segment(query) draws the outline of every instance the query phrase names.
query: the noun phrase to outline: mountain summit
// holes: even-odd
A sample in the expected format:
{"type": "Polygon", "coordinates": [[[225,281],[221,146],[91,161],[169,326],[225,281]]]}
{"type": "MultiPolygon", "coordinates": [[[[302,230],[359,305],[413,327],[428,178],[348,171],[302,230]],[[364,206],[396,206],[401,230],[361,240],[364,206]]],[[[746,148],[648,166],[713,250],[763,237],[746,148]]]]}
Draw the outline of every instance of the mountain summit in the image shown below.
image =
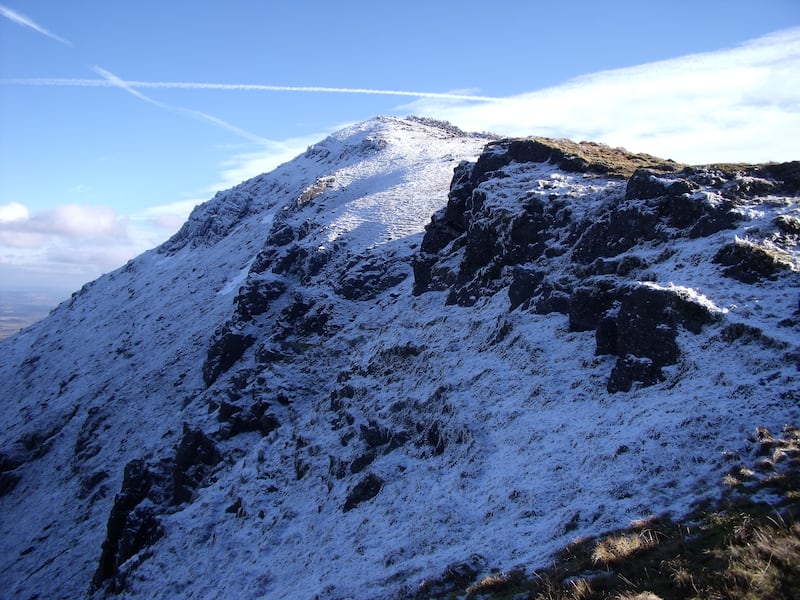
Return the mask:
{"type": "Polygon", "coordinates": [[[577,536],[595,535],[653,515],[684,515],[696,501],[717,497],[732,461],[754,456],[754,431],[800,424],[798,365],[800,361],[799,164],[689,167],[596,144],[534,138],[505,140],[465,133],[440,121],[378,117],[330,136],[287,164],[223,192],[197,208],[172,239],[84,287],[43,320],[0,343],[0,588],[13,597],[91,597],[386,598],[433,593],[423,584],[462,564],[475,576],[496,569],[546,565],[553,553],[577,536]]]}

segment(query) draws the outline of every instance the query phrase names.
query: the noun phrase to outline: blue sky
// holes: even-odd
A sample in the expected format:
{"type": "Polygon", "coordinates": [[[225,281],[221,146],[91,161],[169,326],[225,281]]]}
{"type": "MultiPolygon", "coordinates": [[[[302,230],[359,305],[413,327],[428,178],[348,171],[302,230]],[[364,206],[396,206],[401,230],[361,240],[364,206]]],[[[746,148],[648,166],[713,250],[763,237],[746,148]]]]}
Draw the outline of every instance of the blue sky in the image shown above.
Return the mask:
{"type": "Polygon", "coordinates": [[[635,2],[441,1],[374,2],[198,0],[115,2],[88,1],[0,0],[0,290],[52,289],[63,295],[164,240],[178,228],[192,206],[220,190],[284,162],[339,127],[380,114],[418,114],[447,119],[464,128],[510,135],[543,135],[595,140],[688,162],[790,160],[800,156],[800,4],[796,0],[635,2]],[[417,92],[481,96],[482,100],[413,95],[417,92]],[[339,92],[275,90],[269,87],[336,88],[339,92]],[[351,92],[355,89],[405,92],[409,95],[351,92]]]}

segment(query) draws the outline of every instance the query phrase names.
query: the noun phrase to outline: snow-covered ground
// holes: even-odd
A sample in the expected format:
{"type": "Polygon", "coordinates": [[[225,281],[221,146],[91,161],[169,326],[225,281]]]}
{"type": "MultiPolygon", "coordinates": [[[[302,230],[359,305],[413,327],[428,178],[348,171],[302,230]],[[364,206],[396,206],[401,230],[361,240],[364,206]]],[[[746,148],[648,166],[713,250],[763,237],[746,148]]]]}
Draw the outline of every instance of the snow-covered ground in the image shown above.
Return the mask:
{"type": "MultiPolygon", "coordinates": [[[[658,513],[682,514],[699,498],[718,495],[732,456],[746,454],[756,427],[798,424],[797,326],[784,323],[795,313],[800,285],[794,269],[774,281],[746,284],[722,276],[712,257],[736,235],[765,236],[777,214],[798,215],[797,199],[773,198],[752,207],[738,230],[669,241],[669,248],[642,245],[636,252],[664,256],[647,267],[646,285],[675,290],[720,316],[698,334],[679,330],[680,357],[658,384],[612,395],[605,386],[616,357],[596,355],[594,331],[571,331],[565,314],[512,310],[505,290],[481,298],[471,307],[447,304],[447,290],[414,295],[411,263],[431,214],[445,206],[454,166],[478,156],[487,140],[421,121],[378,118],[334,134],[293,161],[217,196],[197,210],[173,240],[88,285],[46,319],[0,344],[0,452],[20,482],[0,499],[0,587],[11,597],[80,597],[88,594],[125,464],[139,458],[153,464],[174,456],[185,423],[208,434],[225,457],[189,503],[158,509],[164,536],[124,564],[126,598],[383,598],[414,591],[421,582],[479,554],[486,569],[544,566],[553,552],[575,537],[596,534],[658,513]],[[226,330],[254,336],[255,343],[207,389],[201,372],[212,342],[226,330]],[[264,402],[279,425],[271,431],[222,435],[221,405],[247,406],[264,402]],[[236,310],[240,290],[259,280],[280,281],[287,291],[250,320],[236,310]],[[377,284],[373,294],[348,299],[340,291],[347,276],[377,284]],[[762,334],[731,341],[725,327],[744,322],[762,334]],[[380,491],[354,499],[360,483],[371,481],[380,491]],[[382,290],[381,276],[395,274],[398,282],[382,290]]],[[[487,207],[512,211],[521,198],[558,196],[572,202],[575,218],[590,218],[626,194],[624,181],[537,164],[511,165],[484,186],[487,207]]],[[[797,269],[797,249],[790,244],[789,256],[797,269]]]]}

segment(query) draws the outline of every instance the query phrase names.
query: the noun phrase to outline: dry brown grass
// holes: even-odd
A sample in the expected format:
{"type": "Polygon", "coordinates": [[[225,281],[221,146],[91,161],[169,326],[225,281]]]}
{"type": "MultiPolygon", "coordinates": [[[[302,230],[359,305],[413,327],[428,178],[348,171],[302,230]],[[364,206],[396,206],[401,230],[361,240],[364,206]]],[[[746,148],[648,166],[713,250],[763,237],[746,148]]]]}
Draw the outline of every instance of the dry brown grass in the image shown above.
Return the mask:
{"type": "Polygon", "coordinates": [[[673,172],[682,169],[685,165],[647,154],[638,154],[630,152],[623,148],[608,146],[600,143],[583,141],[575,142],[571,140],[534,137],[533,140],[557,150],[568,159],[576,159],[586,164],[589,170],[615,177],[629,178],[638,168],[645,168],[662,172],[673,172]]]}
{"type": "Polygon", "coordinates": [[[652,530],[647,530],[640,532],[614,534],[600,540],[596,545],[592,553],[592,562],[607,567],[612,566],[631,559],[635,554],[654,548],[658,542],[656,533],[652,530]]]}
{"type": "Polygon", "coordinates": [[[597,538],[578,539],[563,550],[551,566],[527,575],[521,570],[506,574],[494,574],[475,583],[460,594],[447,596],[501,600],[709,600],[797,600],[800,595],[800,516],[800,428],[786,427],[780,436],[760,427],[753,438],[756,469],[737,464],[727,476],[736,482],[720,503],[699,508],[680,523],[657,518],[636,522],[629,528],[597,538]],[[756,494],[767,491],[775,493],[769,504],[757,499],[756,494]]]}
{"type": "Polygon", "coordinates": [[[526,580],[525,572],[519,570],[514,570],[507,573],[498,573],[487,576],[467,588],[466,599],[482,598],[488,595],[495,598],[501,595],[512,593],[523,585],[526,580]]]}

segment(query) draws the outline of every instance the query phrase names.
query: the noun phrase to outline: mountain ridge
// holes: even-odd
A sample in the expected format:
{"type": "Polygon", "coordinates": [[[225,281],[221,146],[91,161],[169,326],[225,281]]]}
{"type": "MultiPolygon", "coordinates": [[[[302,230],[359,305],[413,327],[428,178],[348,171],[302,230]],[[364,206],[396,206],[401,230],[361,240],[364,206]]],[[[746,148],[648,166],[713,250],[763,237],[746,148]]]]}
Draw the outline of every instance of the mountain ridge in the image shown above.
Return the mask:
{"type": "Polygon", "coordinates": [[[726,469],[726,453],[742,452],[755,427],[797,423],[798,318],[796,165],[737,168],[690,167],[593,145],[540,139],[506,140],[468,134],[435,122],[382,117],[336,133],[285,165],[224,192],[198,208],[171,240],[85,287],[46,319],[4,342],[2,472],[3,587],[17,594],[54,593],[47,582],[59,580],[64,596],[119,594],[131,598],[174,591],[201,596],[367,598],[411,594],[422,581],[477,553],[484,568],[540,563],[573,535],[597,533],[651,513],[687,511],[692,500],[714,493],[709,482],[726,469]]]}

